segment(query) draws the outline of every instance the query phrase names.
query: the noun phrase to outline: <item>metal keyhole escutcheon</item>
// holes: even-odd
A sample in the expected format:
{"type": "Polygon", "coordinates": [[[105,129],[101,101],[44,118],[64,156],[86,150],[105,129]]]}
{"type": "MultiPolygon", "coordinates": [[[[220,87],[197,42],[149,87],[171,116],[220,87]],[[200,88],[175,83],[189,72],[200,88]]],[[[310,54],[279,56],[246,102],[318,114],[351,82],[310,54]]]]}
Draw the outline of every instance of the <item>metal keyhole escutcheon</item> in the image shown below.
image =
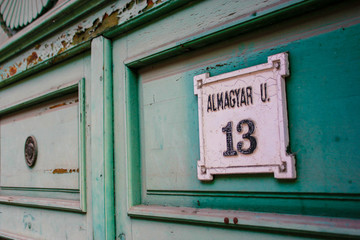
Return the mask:
{"type": "Polygon", "coordinates": [[[25,160],[26,164],[30,167],[33,167],[35,164],[37,157],[37,144],[36,140],[34,136],[30,136],[26,138],[24,152],[25,156],[25,160]]]}

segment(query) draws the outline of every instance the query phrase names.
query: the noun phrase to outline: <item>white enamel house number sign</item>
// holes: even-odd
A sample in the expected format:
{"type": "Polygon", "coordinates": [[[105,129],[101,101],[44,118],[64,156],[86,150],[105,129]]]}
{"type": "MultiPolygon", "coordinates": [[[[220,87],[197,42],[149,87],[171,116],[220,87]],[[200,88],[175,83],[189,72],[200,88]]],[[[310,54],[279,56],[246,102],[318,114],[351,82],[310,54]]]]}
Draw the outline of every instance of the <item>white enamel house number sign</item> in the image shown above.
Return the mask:
{"type": "Polygon", "coordinates": [[[288,53],[281,53],[267,57],[269,62],[258,65],[211,77],[206,73],[194,77],[194,94],[198,96],[199,131],[200,147],[200,159],[197,164],[198,180],[209,181],[213,179],[213,175],[222,174],[238,174],[273,173],[275,178],[284,179],[296,179],[295,160],[294,156],[286,153],[286,149],[289,143],[285,83],[285,77],[289,75],[288,53]]]}

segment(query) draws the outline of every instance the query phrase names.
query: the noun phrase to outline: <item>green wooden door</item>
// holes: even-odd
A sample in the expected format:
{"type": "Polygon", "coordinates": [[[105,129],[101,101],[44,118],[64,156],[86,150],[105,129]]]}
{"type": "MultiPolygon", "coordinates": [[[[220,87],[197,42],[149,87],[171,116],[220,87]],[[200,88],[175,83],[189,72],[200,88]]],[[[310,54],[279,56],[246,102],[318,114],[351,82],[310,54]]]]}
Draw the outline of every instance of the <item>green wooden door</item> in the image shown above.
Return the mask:
{"type": "Polygon", "coordinates": [[[85,239],[91,237],[92,224],[86,213],[87,209],[86,175],[90,173],[86,167],[86,146],[88,142],[85,133],[85,123],[90,121],[86,120],[85,108],[90,98],[85,99],[85,95],[90,96],[85,85],[89,85],[91,77],[89,65],[91,58],[90,53],[84,53],[69,60],[23,79],[23,81],[11,84],[0,89],[1,178],[0,193],[1,210],[0,223],[1,228],[0,235],[11,239],[63,239],[68,237],[80,239],[85,239]],[[28,142],[29,137],[32,141],[28,142]]]}
{"type": "Polygon", "coordinates": [[[354,0],[344,1],[298,0],[290,1],[203,0],[123,1],[91,1],[57,1],[50,13],[36,20],[31,27],[20,30],[11,37],[0,31],[0,238],[27,239],[247,239],[359,238],[360,158],[358,152],[360,125],[357,120],[360,116],[359,96],[360,36],[360,3],[354,0]],[[216,113],[221,123],[212,129],[203,115],[216,113]],[[295,165],[281,165],[271,152],[283,156],[295,161],[295,165]],[[207,165],[201,161],[214,152],[220,156],[207,165]],[[216,90],[207,95],[198,93],[206,84],[216,90]],[[283,117],[274,118],[268,111],[285,113],[283,117]],[[28,166],[25,158],[36,158],[35,165],[28,166]],[[229,110],[235,113],[229,121],[223,113],[229,110]],[[254,157],[254,165],[249,159],[261,151],[262,158],[254,157]],[[256,109],[259,118],[253,119],[252,110],[256,109]],[[204,176],[211,169],[214,178],[204,176]],[[268,99],[264,95],[266,82],[268,89],[268,99]],[[265,151],[270,146],[281,149],[265,151]],[[201,103],[199,97],[210,97],[201,103]],[[280,105],[271,105],[274,98],[280,105]],[[260,101],[264,114],[258,109],[260,101]],[[241,111],[238,119],[235,110],[241,111]],[[264,126],[270,129],[264,134],[264,126]]]}
{"type": "Polygon", "coordinates": [[[359,167],[360,159],[357,153],[359,125],[359,70],[360,60],[358,12],[358,3],[324,4],[308,1],[273,2],[237,1],[198,1],[190,4],[112,40],[113,47],[114,147],[116,232],[117,239],[255,239],[308,238],[316,236],[359,236],[359,167]],[[197,162],[200,157],[198,100],[194,92],[193,77],[206,72],[213,76],[265,63],[268,56],[283,52],[289,53],[290,76],[286,78],[286,89],[290,144],[286,151],[295,155],[297,179],[275,179],[273,174],[249,174],[217,175],[211,182],[197,180],[197,162]]]}

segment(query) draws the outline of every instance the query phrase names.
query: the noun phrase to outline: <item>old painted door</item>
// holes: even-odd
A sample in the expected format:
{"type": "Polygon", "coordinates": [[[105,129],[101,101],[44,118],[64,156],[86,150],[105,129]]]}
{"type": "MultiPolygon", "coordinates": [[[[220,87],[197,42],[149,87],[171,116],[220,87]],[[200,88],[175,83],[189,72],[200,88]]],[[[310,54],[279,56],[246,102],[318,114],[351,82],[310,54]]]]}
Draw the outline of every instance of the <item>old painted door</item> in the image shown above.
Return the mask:
{"type": "Polygon", "coordinates": [[[86,172],[86,151],[85,146],[89,144],[85,137],[85,122],[90,122],[85,119],[85,106],[90,99],[85,86],[90,84],[90,53],[84,53],[60,64],[54,65],[45,71],[40,71],[17,82],[1,88],[0,95],[1,165],[1,190],[0,201],[1,205],[0,232],[1,236],[13,239],[61,239],[70,238],[85,239],[91,236],[92,232],[91,218],[87,215],[86,172]],[[88,99],[84,100],[87,94],[88,99]]]}
{"type": "MultiPolygon", "coordinates": [[[[116,239],[278,239],[324,237],[359,237],[359,165],[360,161],[358,151],[360,126],[357,120],[360,116],[359,93],[360,39],[359,4],[353,1],[333,4],[316,1],[194,1],[174,11],[160,11],[149,16],[160,16],[150,21],[146,17],[133,20],[141,22],[136,29],[118,36],[109,34],[112,38],[114,101],[114,146],[116,239]],[[272,173],[260,173],[256,172],[216,175],[210,182],[198,179],[197,163],[201,156],[201,141],[211,141],[201,138],[198,97],[194,92],[194,77],[203,74],[215,76],[267,63],[268,57],[283,53],[288,54],[290,74],[284,78],[287,105],[282,105],[287,112],[289,144],[285,146],[284,154],[296,156],[296,176],[286,179],[279,179],[272,173]]],[[[218,128],[220,138],[225,142],[229,130],[218,128]]],[[[265,129],[255,128],[251,133],[255,135],[265,129]]]]}

